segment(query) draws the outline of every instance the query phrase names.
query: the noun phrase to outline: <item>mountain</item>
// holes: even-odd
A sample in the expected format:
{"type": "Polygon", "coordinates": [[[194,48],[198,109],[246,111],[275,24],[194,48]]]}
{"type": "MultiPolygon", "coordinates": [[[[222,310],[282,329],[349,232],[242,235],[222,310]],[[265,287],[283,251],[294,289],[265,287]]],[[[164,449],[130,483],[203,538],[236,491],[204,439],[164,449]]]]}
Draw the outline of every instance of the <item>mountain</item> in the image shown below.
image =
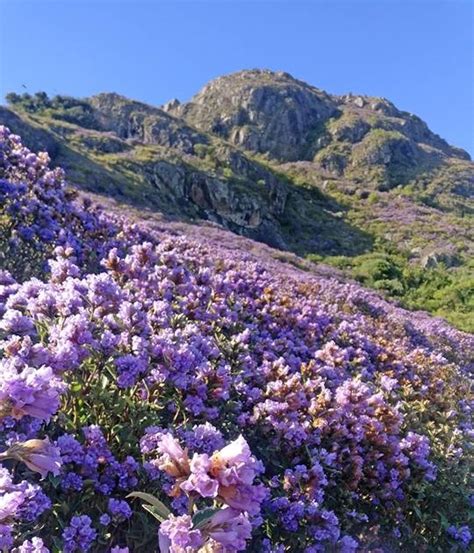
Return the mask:
{"type": "Polygon", "coordinates": [[[469,160],[469,155],[462,150],[450,146],[442,139],[430,131],[425,123],[417,117],[399,110],[387,99],[352,95],[334,96],[296,79],[286,73],[263,70],[241,72],[219,78],[205,86],[189,103],[172,102],[164,108],[192,123],[198,128],[218,135],[243,148],[269,155],[280,161],[315,161],[324,169],[334,168],[335,172],[342,172],[351,164],[360,165],[408,163],[411,157],[431,154],[431,158],[452,157],[469,160]],[[336,148],[334,142],[341,142],[340,153],[345,162],[328,164],[329,153],[336,148]],[[386,147],[371,158],[364,150],[387,141],[386,147]],[[384,137],[381,131],[394,134],[384,137]],[[354,151],[349,153],[349,149],[358,144],[354,151]]]}
{"type": "Polygon", "coordinates": [[[9,107],[0,107],[0,122],[22,136],[25,144],[34,150],[48,150],[54,165],[65,167],[70,182],[86,191],[108,196],[139,209],[147,208],[161,214],[164,219],[198,223],[205,220],[284,251],[332,264],[365,284],[385,292],[409,307],[426,309],[448,318],[462,328],[471,329],[470,312],[473,306],[473,259],[474,166],[467,153],[434,134],[420,118],[398,109],[387,99],[348,94],[343,96],[332,95],[281,72],[250,69],[215,79],[185,104],[175,99],[158,108],[110,92],[83,99],[60,96],[8,94],[9,107]]]}

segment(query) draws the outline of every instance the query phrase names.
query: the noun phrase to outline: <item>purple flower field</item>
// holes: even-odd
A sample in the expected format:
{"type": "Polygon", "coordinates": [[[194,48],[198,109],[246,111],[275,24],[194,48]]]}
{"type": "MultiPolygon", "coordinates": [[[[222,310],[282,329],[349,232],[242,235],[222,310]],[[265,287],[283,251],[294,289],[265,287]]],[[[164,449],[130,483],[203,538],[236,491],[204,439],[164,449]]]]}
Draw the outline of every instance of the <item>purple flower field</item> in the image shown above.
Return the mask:
{"type": "Polygon", "coordinates": [[[444,320],[402,310],[356,284],[300,270],[198,236],[180,237],[105,211],[66,190],[63,171],[49,169],[47,154],[32,154],[4,126],[0,131],[0,550],[18,553],[129,552],[191,553],[196,552],[339,552],[466,551],[470,550],[473,495],[469,490],[469,460],[472,456],[472,369],[474,338],[449,326],[444,320]]]}

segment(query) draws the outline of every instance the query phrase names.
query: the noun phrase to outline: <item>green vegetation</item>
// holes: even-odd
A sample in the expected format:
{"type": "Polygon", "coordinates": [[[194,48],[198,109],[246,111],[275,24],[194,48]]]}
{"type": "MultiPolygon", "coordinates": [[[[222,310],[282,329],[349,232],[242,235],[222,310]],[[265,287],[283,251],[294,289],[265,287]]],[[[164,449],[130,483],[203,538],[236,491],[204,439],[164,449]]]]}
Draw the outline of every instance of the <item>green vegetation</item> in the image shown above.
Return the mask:
{"type": "Polygon", "coordinates": [[[311,254],[306,257],[311,261],[327,263],[336,267],[366,286],[382,292],[387,296],[398,301],[405,307],[410,309],[425,310],[447,319],[456,327],[469,332],[474,332],[474,322],[472,315],[474,308],[474,292],[473,261],[459,268],[448,268],[442,263],[435,267],[425,267],[411,263],[408,256],[389,250],[380,250],[354,257],[338,256],[322,256],[311,254]]]}
{"type": "Polygon", "coordinates": [[[345,143],[336,142],[331,144],[316,154],[315,159],[316,162],[326,169],[337,174],[342,174],[347,164],[351,149],[349,144],[345,143]]]}
{"type": "Polygon", "coordinates": [[[15,93],[8,93],[5,98],[10,105],[16,109],[25,111],[31,114],[39,114],[78,125],[84,128],[93,129],[97,128],[97,122],[94,117],[92,108],[88,102],[73,97],[57,95],[51,98],[44,92],[38,92],[33,95],[26,93],[19,95],[15,93]]]}

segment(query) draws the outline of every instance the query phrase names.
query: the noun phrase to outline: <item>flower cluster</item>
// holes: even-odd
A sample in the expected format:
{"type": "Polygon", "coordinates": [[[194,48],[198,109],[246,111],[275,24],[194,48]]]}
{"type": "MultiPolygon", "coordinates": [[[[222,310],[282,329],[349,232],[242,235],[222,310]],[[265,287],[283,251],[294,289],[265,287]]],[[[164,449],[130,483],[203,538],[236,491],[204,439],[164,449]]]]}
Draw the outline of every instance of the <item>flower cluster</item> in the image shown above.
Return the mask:
{"type": "Polygon", "coordinates": [[[398,308],[355,284],[298,270],[268,258],[223,245],[204,234],[191,239],[169,230],[107,214],[69,194],[61,170],[49,170],[46,156],[32,154],[5,127],[0,129],[0,463],[0,548],[15,551],[136,551],[156,548],[157,521],[126,498],[133,491],[149,493],[163,504],[160,516],[159,540],[162,551],[233,551],[302,552],[370,550],[371,544],[395,540],[400,548],[422,549],[428,544],[447,550],[467,544],[466,461],[472,436],[472,393],[469,388],[474,339],[439,320],[398,308]]]}
{"type": "Polygon", "coordinates": [[[14,549],[12,553],[49,553],[49,548],[45,547],[44,543],[42,539],[34,536],[31,540],[25,540],[19,547],[14,549]]]}
{"type": "Polygon", "coordinates": [[[468,526],[463,526],[458,528],[454,526],[449,526],[447,530],[448,535],[461,544],[463,548],[467,548],[470,544],[472,539],[472,535],[470,530],[468,526]]]}
{"type": "Polygon", "coordinates": [[[190,496],[196,494],[205,498],[219,498],[231,507],[253,514],[258,513],[260,503],[264,495],[263,488],[252,484],[255,477],[263,471],[262,465],[252,456],[248,445],[242,436],[211,455],[196,453],[189,459],[188,454],[170,434],[163,434],[158,441],[157,448],[160,455],[155,462],[160,470],[164,471],[176,480],[176,484],[169,495],[176,496],[183,490],[190,496]]]}
{"type": "Polygon", "coordinates": [[[64,553],[88,552],[96,537],[97,533],[91,525],[91,521],[90,517],[86,515],[72,517],[69,526],[65,528],[62,535],[64,544],[64,553]]]}
{"type": "MultiPolygon", "coordinates": [[[[173,482],[167,494],[175,498],[186,495],[188,505],[194,505],[204,499],[209,499],[225,507],[220,509],[199,529],[193,528],[192,519],[187,515],[176,517],[172,516],[161,525],[160,530],[162,552],[178,550],[178,547],[190,547],[194,543],[198,543],[200,548],[208,539],[219,543],[230,551],[244,550],[251,533],[250,515],[254,518],[259,514],[261,503],[267,494],[264,486],[253,482],[264,470],[262,464],[253,457],[246,441],[242,436],[210,455],[196,452],[190,458],[187,449],[183,449],[177,440],[169,433],[156,433],[150,428],[143,441],[145,453],[158,455],[149,464],[170,476],[173,482]],[[150,450],[150,442],[155,443],[155,448],[150,450]],[[169,546],[162,545],[169,542],[169,546]]],[[[211,428],[209,424],[206,429],[208,433],[211,428]]]]}
{"type": "Polygon", "coordinates": [[[12,535],[12,525],[16,522],[34,523],[40,518],[43,513],[51,508],[51,500],[42,492],[40,487],[25,480],[14,482],[14,476],[5,468],[0,467],[0,525],[1,529],[0,534],[1,537],[0,542],[3,548],[10,548],[13,543],[12,535]]]}
{"type": "MultiPolygon", "coordinates": [[[[4,262],[7,268],[22,277],[29,275],[32,269],[44,272],[46,258],[54,248],[60,248],[70,256],[76,256],[81,263],[87,263],[87,257],[100,258],[112,246],[120,246],[128,240],[139,239],[140,233],[133,225],[129,225],[124,221],[114,222],[111,217],[104,217],[100,210],[87,199],[81,203],[73,201],[75,196],[74,192],[66,188],[63,169],[49,169],[49,158],[46,153],[34,154],[22,145],[20,137],[10,133],[7,128],[0,126],[0,218],[5,228],[0,237],[4,262]]],[[[61,271],[60,264],[55,271],[61,271]]]]}
{"type": "Polygon", "coordinates": [[[231,508],[223,508],[212,515],[200,529],[194,528],[192,518],[188,515],[175,516],[171,515],[160,527],[159,538],[160,553],[181,553],[185,551],[193,551],[212,552],[225,551],[231,553],[245,550],[247,542],[251,535],[251,525],[246,516],[231,508]]]}
{"type": "MultiPolygon", "coordinates": [[[[137,473],[140,464],[132,457],[127,455],[121,462],[113,455],[100,428],[96,426],[90,426],[81,428],[82,444],[73,436],[65,434],[58,437],[57,442],[63,468],[61,486],[65,491],[81,491],[87,481],[94,491],[107,497],[115,491],[129,491],[138,484],[137,473]]],[[[118,514],[122,505],[122,514],[127,513],[123,518],[129,518],[130,514],[127,508],[119,500],[110,500],[109,507],[111,514],[118,514]]]]}

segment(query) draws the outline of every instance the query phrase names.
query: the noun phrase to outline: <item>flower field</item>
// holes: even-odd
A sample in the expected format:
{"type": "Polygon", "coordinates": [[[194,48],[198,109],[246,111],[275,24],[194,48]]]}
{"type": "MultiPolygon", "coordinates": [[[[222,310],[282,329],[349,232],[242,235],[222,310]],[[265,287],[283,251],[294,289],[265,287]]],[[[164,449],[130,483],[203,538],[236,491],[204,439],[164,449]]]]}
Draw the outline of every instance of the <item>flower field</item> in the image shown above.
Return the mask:
{"type": "Polygon", "coordinates": [[[356,284],[292,269],[199,239],[179,238],[104,212],[66,190],[63,171],[49,168],[46,154],[35,155],[22,146],[21,140],[2,126],[0,136],[0,549],[17,553],[131,552],[326,552],[467,551],[471,540],[470,515],[474,497],[469,491],[469,461],[472,457],[471,382],[474,337],[456,330],[442,320],[402,310],[356,284]]]}

